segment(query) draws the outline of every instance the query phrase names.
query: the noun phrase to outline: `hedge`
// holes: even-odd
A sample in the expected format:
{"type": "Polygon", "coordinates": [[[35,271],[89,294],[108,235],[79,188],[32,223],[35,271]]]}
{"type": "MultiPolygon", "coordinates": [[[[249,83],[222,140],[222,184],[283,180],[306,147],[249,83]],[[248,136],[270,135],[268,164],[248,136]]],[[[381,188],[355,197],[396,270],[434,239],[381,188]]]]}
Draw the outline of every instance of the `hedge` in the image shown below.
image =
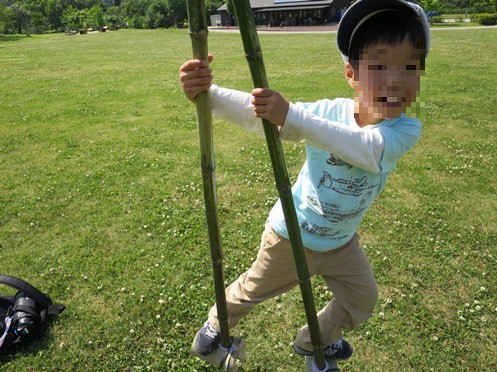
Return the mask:
{"type": "Polygon", "coordinates": [[[480,14],[477,18],[478,23],[479,23],[482,25],[496,25],[497,23],[497,13],[492,13],[494,14],[480,14]]]}

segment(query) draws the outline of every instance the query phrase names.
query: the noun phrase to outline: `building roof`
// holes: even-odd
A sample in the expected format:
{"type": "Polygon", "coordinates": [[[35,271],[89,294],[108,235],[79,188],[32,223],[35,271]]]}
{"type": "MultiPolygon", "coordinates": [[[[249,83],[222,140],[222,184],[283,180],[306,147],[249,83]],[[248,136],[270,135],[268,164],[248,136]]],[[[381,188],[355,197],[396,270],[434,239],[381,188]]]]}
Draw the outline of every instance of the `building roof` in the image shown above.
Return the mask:
{"type": "MultiPolygon", "coordinates": [[[[328,6],[332,4],[334,0],[309,0],[305,1],[285,0],[250,0],[251,8],[254,10],[261,10],[267,8],[269,8],[264,10],[287,10],[295,8],[303,9],[312,9],[308,7],[324,7],[328,6]]],[[[227,10],[226,4],[224,4],[216,10],[218,11],[227,10]]]]}

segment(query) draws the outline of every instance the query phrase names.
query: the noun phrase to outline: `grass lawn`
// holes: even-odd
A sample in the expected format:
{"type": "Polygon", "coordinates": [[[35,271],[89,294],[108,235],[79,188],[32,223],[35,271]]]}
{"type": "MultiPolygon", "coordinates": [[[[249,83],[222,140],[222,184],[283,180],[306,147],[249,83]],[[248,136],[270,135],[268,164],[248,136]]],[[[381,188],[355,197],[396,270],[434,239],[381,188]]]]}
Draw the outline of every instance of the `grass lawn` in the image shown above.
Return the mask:
{"type": "Polygon", "coordinates": [[[445,23],[435,23],[430,25],[431,28],[433,29],[445,27],[478,27],[482,25],[477,22],[458,22],[450,23],[452,22],[449,22],[445,23]]]}
{"type": "MultiPolygon", "coordinates": [[[[192,55],[187,30],[128,30],[83,36],[46,35],[14,40],[0,38],[0,234],[1,272],[27,280],[67,306],[42,341],[0,356],[2,371],[77,370],[123,370],[146,369],[169,371],[215,370],[188,355],[192,337],[204,321],[214,298],[201,187],[195,109],[180,93],[177,74],[180,64],[192,55]]],[[[345,335],[355,347],[355,356],[341,364],[343,371],[464,370],[496,370],[497,260],[496,142],[497,112],[495,29],[434,31],[422,96],[424,132],[419,144],[401,160],[386,188],[361,226],[360,233],[377,278],[381,297],[371,320],[345,335]]],[[[215,132],[219,208],[228,283],[248,268],[256,255],[264,221],[277,197],[264,139],[216,119],[215,132]]],[[[343,65],[335,47],[334,34],[260,35],[270,83],[292,101],[352,95],[342,75],[343,65]]],[[[248,341],[247,359],[242,366],[243,371],[302,371],[304,360],[292,353],[291,341],[305,319],[298,289],[260,305],[233,330],[248,341]]],[[[216,58],[214,66],[217,85],[249,90],[251,81],[238,34],[210,33],[210,49],[216,58]]],[[[304,159],[303,146],[284,143],[290,175],[295,178],[304,159]]],[[[322,308],[331,296],[321,279],[312,281],[317,305],[322,308]]]]}
{"type": "Polygon", "coordinates": [[[441,23],[434,23],[429,26],[433,29],[445,27],[477,27],[482,25],[477,22],[445,22],[441,23]]]}

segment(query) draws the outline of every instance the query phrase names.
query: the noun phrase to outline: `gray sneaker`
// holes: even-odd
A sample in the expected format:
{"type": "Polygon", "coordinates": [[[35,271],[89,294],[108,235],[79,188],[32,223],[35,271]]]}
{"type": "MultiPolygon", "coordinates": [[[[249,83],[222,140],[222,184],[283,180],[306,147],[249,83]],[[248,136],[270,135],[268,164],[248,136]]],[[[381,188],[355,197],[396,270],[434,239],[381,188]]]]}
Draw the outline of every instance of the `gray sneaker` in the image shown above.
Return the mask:
{"type": "Polygon", "coordinates": [[[338,372],[339,370],[337,362],[335,359],[325,357],[326,365],[324,369],[320,370],[316,365],[314,356],[306,356],[305,359],[306,362],[305,367],[305,371],[308,372],[338,372]]]}
{"type": "MultiPolygon", "coordinates": [[[[324,353],[325,357],[340,360],[348,359],[353,353],[353,349],[349,343],[344,339],[342,338],[333,344],[328,346],[324,349],[324,353]]],[[[314,355],[314,352],[303,349],[294,343],[293,346],[296,353],[303,356],[310,356],[314,355]]]]}
{"type": "Polygon", "coordinates": [[[218,346],[220,342],[220,333],[213,328],[207,320],[201,329],[197,333],[194,343],[196,351],[200,354],[205,356],[209,354],[215,350],[218,346]]]}

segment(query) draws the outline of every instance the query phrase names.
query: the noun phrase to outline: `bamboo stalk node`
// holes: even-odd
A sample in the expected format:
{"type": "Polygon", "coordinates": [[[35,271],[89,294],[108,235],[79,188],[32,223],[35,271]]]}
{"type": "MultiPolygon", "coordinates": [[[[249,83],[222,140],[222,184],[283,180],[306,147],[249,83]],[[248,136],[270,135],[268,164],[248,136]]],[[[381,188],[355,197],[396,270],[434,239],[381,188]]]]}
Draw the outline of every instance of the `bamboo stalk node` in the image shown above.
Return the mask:
{"type": "Polygon", "coordinates": [[[222,266],[224,257],[222,255],[216,259],[211,259],[213,265],[220,266],[222,266]]]}
{"type": "Polygon", "coordinates": [[[203,40],[207,38],[208,32],[207,30],[200,30],[196,32],[189,30],[188,32],[191,38],[200,39],[198,40],[203,40]]]}
{"type": "Polygon", "coordinates": [[[214,173],[216,169],[216,166],[214,165],[202,165],[201,171],[203,175],[207,175],[210,176],[210,173],[214,173]]]}
{"type": "Polygon", "coordinates": [[[245,56],[248,61],[252,60],[256,60],[260,58],[262,58],[262,52],[258,51],[260,52],[250,53],[246,53],[245,56]]]}
{"type": "Polygon", "coordinates": [[[310,276],[304,279],[299,279],[298,277],[298,282],[301,284],[308,282],[310,282],[310,278],[311,280],[310,276]]]}

